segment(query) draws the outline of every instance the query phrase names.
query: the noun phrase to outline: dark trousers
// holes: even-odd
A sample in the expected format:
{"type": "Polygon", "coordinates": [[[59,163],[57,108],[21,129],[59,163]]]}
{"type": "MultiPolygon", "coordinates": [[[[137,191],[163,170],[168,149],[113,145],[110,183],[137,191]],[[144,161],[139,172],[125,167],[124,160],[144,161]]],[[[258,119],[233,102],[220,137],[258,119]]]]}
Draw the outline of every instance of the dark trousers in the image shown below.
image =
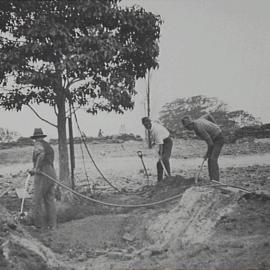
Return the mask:
{"type": "MultiPolygon", "coordinates": [[[[38,227],[46,227],[48,226],[54,228],[56,227],[56,217],[55,194],[55,187],[54,183],[50,179],[45,176],[40,174],[36,174],[34,178],[34,188],[33,201],[32,212],[34,220],[34,224],[38,227]]],[[[56,180],[56,174],[54,168],[50,165],[44,165],[42,171],[50,176],[56,180]]]]}
{"type": "MultiPolygon", "coordinates": [[[[169,137],[165,139],[164,138],[162,160],[165,167],[169,175],[170,175],[171,170],[170,169],[170,159],[173,143],[172,139],[169,137]]],[[[161,181],[163,178],[163,169],[162,165],[160,161],[158,161],[157,164],[157,175],[158,181],[161,181]]]]}
{"type": "Polygon", "coordinates": [[[214,141],[214,145],[210,151],[209,152],[208,165],[208,169],[210,180],[214,180],[219,181],[219,172],[218,159],[222,148],[224,144],[224,138],[222,134],[219,134],[214,141]]]}

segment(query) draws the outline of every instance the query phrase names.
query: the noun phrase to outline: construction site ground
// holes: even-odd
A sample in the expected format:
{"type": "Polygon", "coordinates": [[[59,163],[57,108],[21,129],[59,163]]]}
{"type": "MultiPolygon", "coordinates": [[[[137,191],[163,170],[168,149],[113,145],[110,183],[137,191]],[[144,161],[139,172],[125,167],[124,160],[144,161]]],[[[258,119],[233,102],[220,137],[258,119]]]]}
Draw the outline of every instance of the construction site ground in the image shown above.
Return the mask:
{"type": "MultiPolygon", "coordinates": [[[[86,152],[80,145],[76,145],[76,168],[75,173],[76,191],[100,201],[129,207],[108,206],[88,201],[75,195],[72,201],[57,201],[58,219],[58,226],[56,230],[38,230],[31,226],[26,226],[17,221],[22,201],[16,196],[15,188],[23,187],[27,175],[26,170],[32,167],[31,161],[32,147],[15,148],[0,150],[0,269],[121,269],[147,270],[152,269],[164,269],[168,270],[179,269],[227,270],[231,269],[256,270],[270,269],[270,142],[269,138],[258,140],[243,140],[233,144],[226,144],[221,152],[220,163],[221,183],[241,188],[245,190],[208,183],[207,166],[203,167],[198,184],[194,184],[194,178],[200,167],[206,146],[203,142],[196,140],[174,140],[174,145],[171,162],[172,176],[159,183],[156,182],[156,164],[157,156],[156,149],[149,149],[141,142],[127,142],[116,144],[89,144],[89,148],[97,165],[104,175],[121,193],[111,188],[97,171],[86,152]],[[149,180],[145,175],[141,160],[137,155],[137,151],[143,151],[143,159],[149,175],[149,180]],[[130,205],[151,204],[148,206],[134,207],[130,205]],[[169,201],[155,204],[169,198],[175,198],[169,201]]],[[[31,198],[25,200],[24,212],[28,212],[31,205],[31,198]]],[[[32,191],[30,182],[29,195],[32,191]]]]}

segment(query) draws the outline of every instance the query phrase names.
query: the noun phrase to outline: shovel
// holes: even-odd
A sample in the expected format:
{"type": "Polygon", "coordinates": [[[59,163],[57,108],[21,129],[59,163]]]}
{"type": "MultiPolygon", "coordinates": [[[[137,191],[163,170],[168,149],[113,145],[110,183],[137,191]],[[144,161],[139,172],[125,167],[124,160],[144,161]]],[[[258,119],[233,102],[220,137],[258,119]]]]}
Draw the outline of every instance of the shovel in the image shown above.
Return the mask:
{"type": "Polygon", "coordinates": [[[24,204],[25,198],[27,194],[27,190],[29,181],[31,176],[30,173],[29,173],[25,182],[23,195],[22,198],[21,206],[19,215],[20,217],[24,217],[26,215],[23,211],[24,204]]]}
{"type": "Polygon", "coordinates": [[[204,158],[200,166],[199,170],[196,175],[195,178],[195,184],[199,183],[198,182],[199,176],[203,168],[204,163],[206,159],[204,158]]]}
{"type": "Polygon", "coordinates": [[[141,160],[145,173],[147,177],[147,185],[149,185],[149,176],[145,165],[143,159],[143,155],[142,151],[137,151],[137,154],[141,160]]]}

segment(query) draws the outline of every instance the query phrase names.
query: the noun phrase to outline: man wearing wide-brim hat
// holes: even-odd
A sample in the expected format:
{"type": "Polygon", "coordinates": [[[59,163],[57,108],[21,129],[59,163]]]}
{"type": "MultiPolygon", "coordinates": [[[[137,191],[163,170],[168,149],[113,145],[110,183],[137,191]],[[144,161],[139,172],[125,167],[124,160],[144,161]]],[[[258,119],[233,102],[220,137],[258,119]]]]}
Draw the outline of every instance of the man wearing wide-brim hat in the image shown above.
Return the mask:
{"type": "Polygon", "coordinates": [[[44,139],[47,135],[43,134],[42,128],[35,128],[32,136],[31,137],[34,141],[33,159],[33,163],[34,167],[30,172],[34,177],[34,191],[32,209],[32,215],[35,226],[39,228],[44,227],[56,228],[56,217],[55,194],[55,185],[53,181],[45,175],[47,175],[56,180],[56,174],[53,163],[54,161],[54,150],[44,139]]]}

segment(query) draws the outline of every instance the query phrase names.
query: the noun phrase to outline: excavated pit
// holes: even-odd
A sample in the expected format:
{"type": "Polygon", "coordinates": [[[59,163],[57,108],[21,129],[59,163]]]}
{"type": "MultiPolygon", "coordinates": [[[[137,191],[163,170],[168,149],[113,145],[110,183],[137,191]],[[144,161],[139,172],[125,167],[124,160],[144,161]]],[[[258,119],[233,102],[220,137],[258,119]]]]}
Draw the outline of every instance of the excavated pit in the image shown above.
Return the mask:
{"type": "MultiPolygon", "coordinates": [[[[164,199],[183,192],[182,197],[163,204],[149,207],[132,209],[120,207],[112,208],[75,199],[73,204],[58,204],[59,225],[56,231],[41,231],[28,227],[23,228],[12,221],[13,217],[2,211],[1,216],[9,216],[8,220],[2,220],[2,226],[1,241],[2,261],[3,269],[12,269],[16,261],[21,261],[21,269],[67,269],[197,269],[270,269],[269,253],[270,249],[269,227],[270,223],[270,201],[268,196],[253,194],[245,194],[241,192],[206,186],[194,186],[194,179],[187,179],[177,176],[154,186],[146,187],[136,193],[121,194],[117,193],[109,194],[100,194],[95,197],[101,200],[114,203],[129,204],[147,203],[164,199]],[[27,268],[26,257],[30,264],[31,268],[27,268]],[[35,264],[42,268],[34,268],[35,264]]],[[[0,201],[8,203],[8,193],[0,201]]]]}

